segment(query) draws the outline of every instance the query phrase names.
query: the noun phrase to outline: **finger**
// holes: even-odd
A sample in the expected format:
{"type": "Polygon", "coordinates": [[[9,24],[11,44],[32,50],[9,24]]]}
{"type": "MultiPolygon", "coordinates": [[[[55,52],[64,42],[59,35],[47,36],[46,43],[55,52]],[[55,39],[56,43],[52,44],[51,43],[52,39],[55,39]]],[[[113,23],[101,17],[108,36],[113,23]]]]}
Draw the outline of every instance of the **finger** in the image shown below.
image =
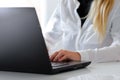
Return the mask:
{"type": "Polygon", "coordinates": [[[58,53],[59,52],[56,52],[50,56],[50,60],[53,61],[53,60],[56,56],[58,53]]]}
{"type": "Polygon", "coordinates": [[[57,56],[58,52],[59,51],[56,52],[50,56],[50,60],[53,61],[56,56],[57,56]]]}
{"type": "Polygon", "coordinates": [[[68,57],[65,56],[61,57],[58,61],[62,62],[63,61],[67,60],[67,58],[68,57]]]}
{"type": "Polygon", "coordinates": [[[64,56],[64,53],[60,52],[56,55],[56,56],[53,61],[57,61],[62,57],[64,56]]]}

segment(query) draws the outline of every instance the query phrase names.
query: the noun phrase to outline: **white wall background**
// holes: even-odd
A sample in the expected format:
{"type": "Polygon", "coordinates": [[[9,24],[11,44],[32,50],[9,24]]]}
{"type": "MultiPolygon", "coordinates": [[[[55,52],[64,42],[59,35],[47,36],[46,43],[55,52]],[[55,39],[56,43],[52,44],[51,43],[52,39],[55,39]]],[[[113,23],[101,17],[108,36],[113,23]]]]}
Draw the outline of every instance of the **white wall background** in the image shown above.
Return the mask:
{"type": "Polygon", "coordinates": [[[51,16],[57,5],[58,1],[59,0],[32,0],[35,5],[35,7],[36,5],[39,10],[38,6],[39,8],[40,6],[40,12],[37,14],[40,14],[41,21],[41,25],[44,27],[46,27],[47,23],[49,20],[51,16]]]}
{"type": "Polygon", "coordinates": [[[46,18],[45,22],[47,23],[51,15],[55,9],[57,5],[58,1],[59,0],[46,0],[46,18]]]}
{"type": "Polygon", "coordinates": [[[0,0],[0,7],[35,7],[36,8],[40,23],[41,23],[43,29],[45,27],[51,15],[56,7],[58,0],[0,0]]]}

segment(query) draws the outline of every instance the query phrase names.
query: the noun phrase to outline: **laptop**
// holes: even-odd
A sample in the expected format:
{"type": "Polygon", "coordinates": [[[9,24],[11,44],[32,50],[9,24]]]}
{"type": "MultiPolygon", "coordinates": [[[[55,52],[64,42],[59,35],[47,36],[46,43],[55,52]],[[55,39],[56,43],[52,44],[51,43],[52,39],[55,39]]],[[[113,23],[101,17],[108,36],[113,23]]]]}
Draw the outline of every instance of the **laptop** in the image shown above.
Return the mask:
{"type": "Polygon", "coordinates": [[[90,61],[76,62],[75,61],[59,63],[51,63],[49,59],[49,55],[47,49],[42,32],[37,15],[34,7],[14,7],[16,8],[11,7],[7,8],[0,8],[0,70],[3,71],[12,71],[19,72],[36,73],[53,74],[62,72],[76,69],[80,68],[84,68],[90,64],[91,63],[90,61]]]}

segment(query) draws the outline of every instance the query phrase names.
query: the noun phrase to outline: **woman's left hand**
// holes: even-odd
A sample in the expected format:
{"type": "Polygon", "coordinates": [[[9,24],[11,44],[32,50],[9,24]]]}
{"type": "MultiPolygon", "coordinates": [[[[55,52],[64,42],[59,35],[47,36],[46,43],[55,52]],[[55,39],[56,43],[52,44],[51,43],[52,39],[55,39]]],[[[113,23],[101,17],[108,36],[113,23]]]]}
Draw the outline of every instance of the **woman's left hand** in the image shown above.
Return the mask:
{"type": "Polygon", "coordinates": [[[74,52],[65,50],[61,50],[54,53],[54,54],[50,56],[50,60],[54,62],[60,62],[70,60],[76,61],[80,61],[81,59],[81,57],[79,53],[78,52],[74,52]]]}

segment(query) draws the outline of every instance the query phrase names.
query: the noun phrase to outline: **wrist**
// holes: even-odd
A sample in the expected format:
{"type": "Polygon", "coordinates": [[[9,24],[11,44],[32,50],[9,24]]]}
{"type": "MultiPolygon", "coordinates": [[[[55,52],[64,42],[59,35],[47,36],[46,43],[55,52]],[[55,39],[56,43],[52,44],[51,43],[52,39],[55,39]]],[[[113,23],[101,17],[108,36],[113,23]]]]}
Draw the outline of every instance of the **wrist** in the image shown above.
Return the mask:
{"type": "Polygon", "coordinates": [[[77,61],[81,61],[81,56],[79,52],[76,52],[77,56],[77,61]]]}

